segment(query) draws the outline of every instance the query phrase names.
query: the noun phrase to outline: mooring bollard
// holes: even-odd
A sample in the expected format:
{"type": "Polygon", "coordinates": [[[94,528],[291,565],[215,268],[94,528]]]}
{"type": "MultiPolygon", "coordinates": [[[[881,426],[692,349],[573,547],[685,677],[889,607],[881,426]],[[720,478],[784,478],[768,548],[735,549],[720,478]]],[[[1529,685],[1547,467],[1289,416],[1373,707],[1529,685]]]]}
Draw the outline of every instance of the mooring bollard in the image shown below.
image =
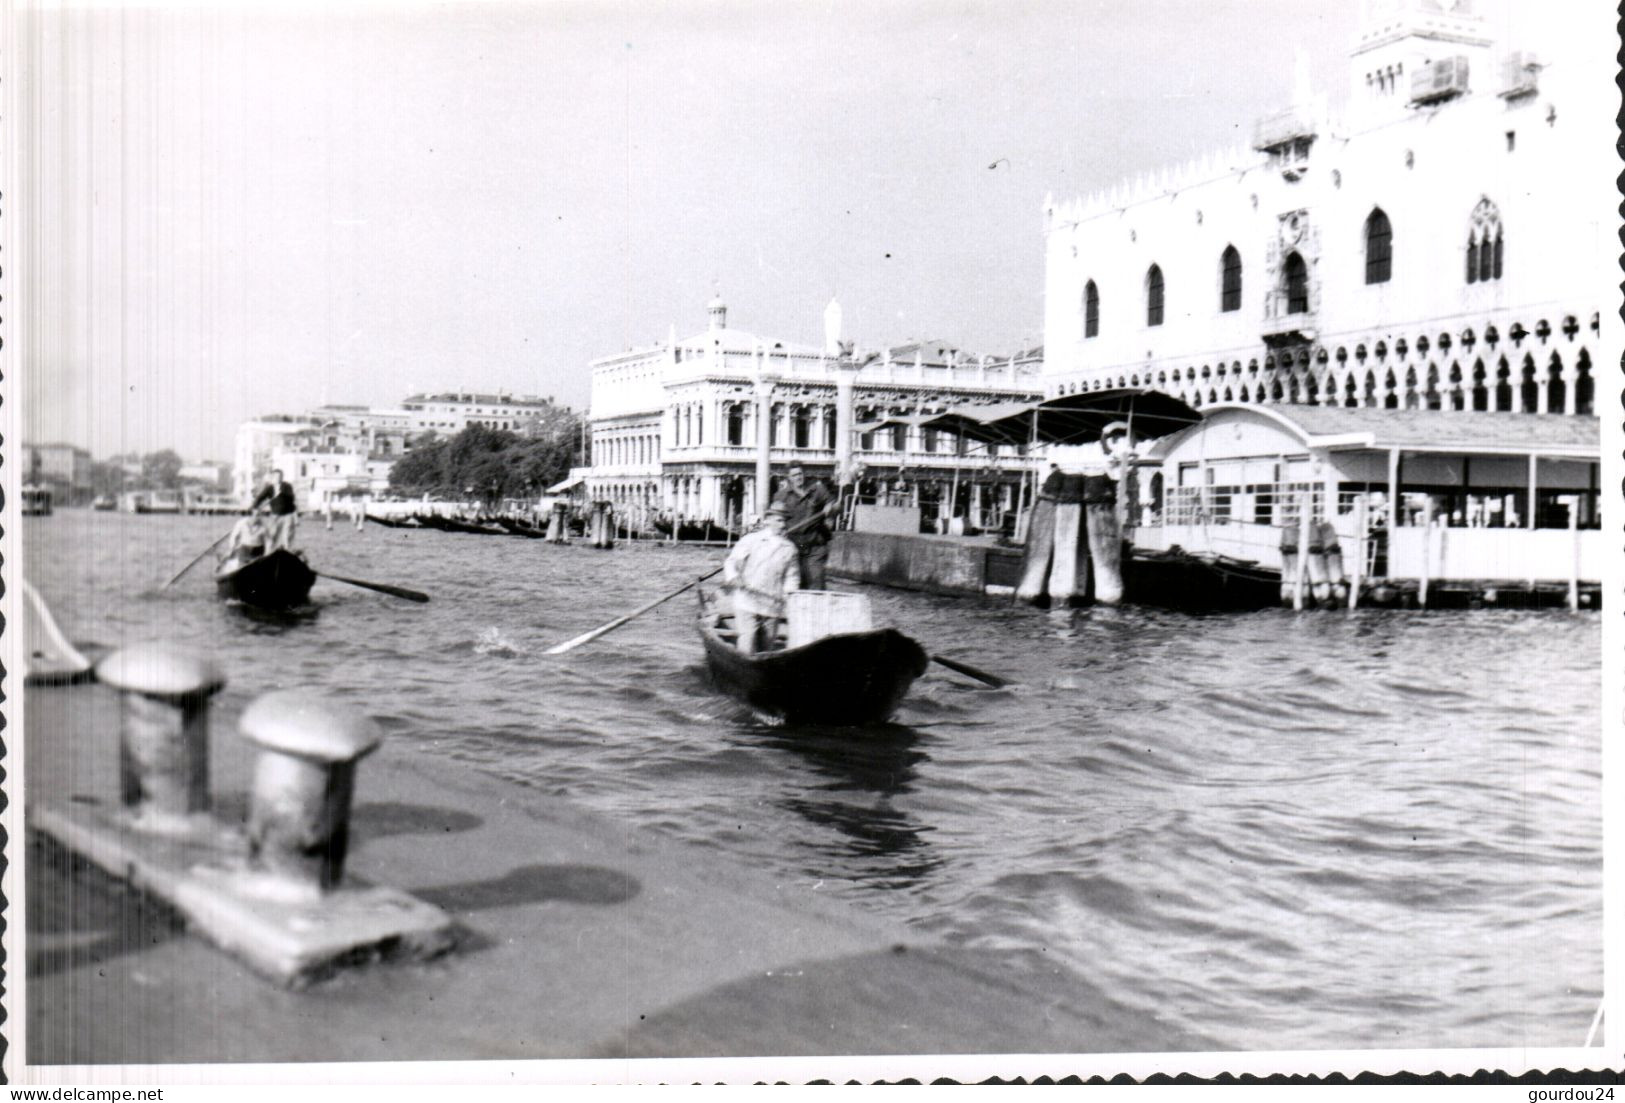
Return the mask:
{"type": "Polygon", "coordinates": [[[562,502],[555,502],[549,520],[546,538],[548,542],[559,544],[568,543],[569,538],[568,505],[562,502]]]}
{"type": "Polygon", "coordinates": [[[251,864],[266,877],[267,886],[287,895],[317,895],[340,885],[348,844],[348,827],[357,762],[381,742],[381,732],[375,721],[309,690],[276,690],[254,699],[239,720],[239,733],[261,749],[254,776],[248,830],[251,864]]]}
{"type": "Polygon", "coordinates": [[[124,648],[102,659],[95,670],[99,680],[120,690],[120,801],[139,829],[164,832],[189,831],[197,816],[210,810],[208,724],[209,698],[225,684],[222,676],[212,662],[155,644],[124,648]]]}

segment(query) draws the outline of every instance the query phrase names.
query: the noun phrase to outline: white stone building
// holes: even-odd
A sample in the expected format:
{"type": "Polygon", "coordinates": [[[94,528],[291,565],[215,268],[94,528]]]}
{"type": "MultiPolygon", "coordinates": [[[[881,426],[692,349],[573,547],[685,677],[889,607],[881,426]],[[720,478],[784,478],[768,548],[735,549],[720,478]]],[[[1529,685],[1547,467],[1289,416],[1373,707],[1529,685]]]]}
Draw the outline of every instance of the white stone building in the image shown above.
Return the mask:
{"type": "Polygon", "coordinates": [[[1257,123],[1252,148],[1228,151],[1085,198],[1046,202],[1045,390],[1049,396],[1122,385],[1156,387],[1198,406],[1218,402],[1297,402],[1362,407],[1590,414],[1595,406],[1596,373],[1612,363],[1599,344],[1617,305],[1617,218],[1611,121],[1617,100],[1611,63],[1614,33],[1607,10],[1596,8],[1589,29],[1555,7],[1509,41],[1512,18],[1487,19],[1472,0],[1369,0],[1349,60],[1347,101],[1334,112],[1300,63],[1291,107],[1257,123]]]}
{"type": "Polygon", "coordinates": [[[957,486],[963,500],[1007,504],[1028,461],[1017,456],[989,457],[978,447],[969,450],[947,435],[904,425],[865,432],[864,425],[890,416],[937,412],[955,404],[1035,399],[1040,393],[1040,352],[999,359],[967,356],[947,342],[919,342],[870,354],[858,351],[844,370],[838,365],[839,307],[833,302],[826,314],[827,341],[820,347],[758,336],[727,326],[726,307],[719,298],[710,304],[707,330],[680,340],[673,331],[667,341],[593,361],[591,389],[592,466],[586,477],[589,496],[614,502],[620,514],[636,518],[660,512],[686,519],[731,522],[758,514],[763,504],[756,492],[762,408],[770,410],[767,426],[773,480],[794,460],[804,465],[813,477],[836,477],[843,391],[851,414],[849,475],[869,495],[903,494],[928,507],[957,486]]]}
{"type": "Polygon", "coordinates": [[[552,413],[558,409],[552,398],[508,393],[444,392],[411,395],[401,402],[401,411],[409,418],[409,428],[414,432],[432,430],[442,437],[453,436],[472,425],[482,425],[490,428],[522,432],[536,419],[552,413]]]}

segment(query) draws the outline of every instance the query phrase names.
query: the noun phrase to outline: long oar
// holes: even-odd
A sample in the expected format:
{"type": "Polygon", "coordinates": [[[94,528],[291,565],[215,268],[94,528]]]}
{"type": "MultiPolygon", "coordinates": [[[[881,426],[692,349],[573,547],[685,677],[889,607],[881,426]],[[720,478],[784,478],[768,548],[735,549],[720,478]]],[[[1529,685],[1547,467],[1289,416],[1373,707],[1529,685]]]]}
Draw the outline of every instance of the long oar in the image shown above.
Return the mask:
{"type": "Polygon", "coordinates": [[[230,536],[230,531],[217,539],[162,586],[161,589],[166,589],[173,585],[218,547],[218,545],[230,536]]]}
{"type": "Polygon", "coordinates": [[[959,661],[950,659],[940,655],[932,654],[929,659],[949,669],[984,683],[995,688],[1001,688],[1010,684],[1008,680],[959,661]]]}
{"type": "MultiPolygon", "coordinates": [[[[671,592],[627,614],[579,636],[548,649],[544,654],[555,655],[567,652],[592,641],[616,629],[672,599],[721,572],[724,568],[718,567],[671,592]]],[[[786,529],[784,535],[788,536],[822,519],[825,513],[819,512],[786,529]]]]}
{"type": "Polygon", "coordinates": [[[676,597],[721,572],[723,568],[719,567],[687,583],[673,591],[641,607],[634,611],[567,641],[550,648],[544,653],[548,655],[557,655],[567,652],[592,641],[604,635],[676,597]]]}
{"type": "Polygon", "coordinates": [[[430,596],[421,592],[400,587],[322,572],[313,572],[319,577],[377,591],[385,594],[420,603],[430,602],[430,596]]]}

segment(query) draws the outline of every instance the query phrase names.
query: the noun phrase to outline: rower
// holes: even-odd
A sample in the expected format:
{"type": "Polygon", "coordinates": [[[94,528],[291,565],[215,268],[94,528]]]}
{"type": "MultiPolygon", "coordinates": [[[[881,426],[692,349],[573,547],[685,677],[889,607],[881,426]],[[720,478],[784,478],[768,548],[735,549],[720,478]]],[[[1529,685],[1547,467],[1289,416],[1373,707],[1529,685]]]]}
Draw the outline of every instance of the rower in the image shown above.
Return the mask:
{"type": "Polygon", "coordinates": [[[797,547],[784,534],[789,510],[781,503],[775,502],[766,510],[761,528],[743,537],[728,555],[723,568],[724,586],[731,593],[738,648],[748,655],[773,647],[778,628],[785,615],[786,594],[801,588],[801,566],[797,547]]]}
{"type": "Polygon", "coordinates": [[[265,545],[267,537],[263,523],[257,514],[251,513],[240,518],[234,525],[228,536],[227,546],[220,565],[222,570],[233,570],[265,554],[265,545]]]}

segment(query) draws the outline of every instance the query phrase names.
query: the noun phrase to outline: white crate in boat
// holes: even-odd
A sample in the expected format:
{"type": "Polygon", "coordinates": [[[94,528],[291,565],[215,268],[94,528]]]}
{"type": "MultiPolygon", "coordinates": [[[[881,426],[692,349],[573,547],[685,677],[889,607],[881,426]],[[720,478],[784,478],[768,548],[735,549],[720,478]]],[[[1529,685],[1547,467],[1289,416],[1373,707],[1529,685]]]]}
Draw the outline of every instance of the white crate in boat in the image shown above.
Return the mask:
{"type": "Polygon", "coordinates": [[[833,634],[868,631],[873,627],[868,595],[818,591],[794,591],[787,596],[787,620],[788,646],[796,647],[833,634]]]}

